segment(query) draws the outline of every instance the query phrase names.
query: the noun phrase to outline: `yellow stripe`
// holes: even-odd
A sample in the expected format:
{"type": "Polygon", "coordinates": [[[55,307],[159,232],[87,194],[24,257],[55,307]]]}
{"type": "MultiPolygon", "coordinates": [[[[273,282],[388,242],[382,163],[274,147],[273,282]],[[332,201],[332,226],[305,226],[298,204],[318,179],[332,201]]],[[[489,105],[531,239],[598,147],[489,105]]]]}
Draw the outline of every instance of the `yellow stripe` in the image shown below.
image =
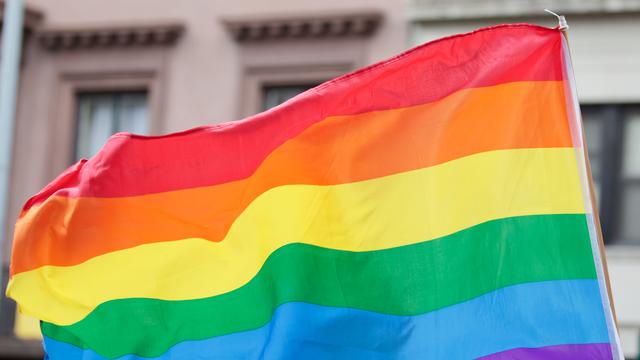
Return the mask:
{"type": "Polygon", "coordinates": [[[78,265],[66,267],[47,266],[15,275],[11,281],[8,293],[22,305],[22,310],[41,319],[58,324],[70,324],[80,320],[102,302],[118,298],[141,297],[179,300],[214,296],[242,286],[256,274],[268,256],[278,248],[292,242],[300,242],[330,248],[354,251],[379,250],[434,239],[489,220],[512,216],[554,213],[584,213],[574,148],[506,150],[481,153],[431,167],[360,182],[328,186],[306,185],[289,185],[271,189],[260,196],[239,216],[222,242],[216,243],[196,238],[144,245],[99,256],[78,265]]]}

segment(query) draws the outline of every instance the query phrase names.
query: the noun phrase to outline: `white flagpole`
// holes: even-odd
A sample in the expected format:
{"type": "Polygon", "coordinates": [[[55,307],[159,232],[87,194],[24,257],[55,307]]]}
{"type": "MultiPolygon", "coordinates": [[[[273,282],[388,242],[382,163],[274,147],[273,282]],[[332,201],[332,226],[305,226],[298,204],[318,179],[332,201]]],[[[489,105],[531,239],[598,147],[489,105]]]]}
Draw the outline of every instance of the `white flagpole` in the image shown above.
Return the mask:
{"type": "Polygon", "coordinates": [[[0,73],[0,284],[2,284],[3,255],[3,250],[6,240],[4,236],[7,232],[7,225],[8,195],[13,142],[12,142],[15,120],[16,92],[19,75],[22,43],[23,19],[24,5],[22,0],[6,0],[5,4],[2,35],[2,47],[0,73]]]}

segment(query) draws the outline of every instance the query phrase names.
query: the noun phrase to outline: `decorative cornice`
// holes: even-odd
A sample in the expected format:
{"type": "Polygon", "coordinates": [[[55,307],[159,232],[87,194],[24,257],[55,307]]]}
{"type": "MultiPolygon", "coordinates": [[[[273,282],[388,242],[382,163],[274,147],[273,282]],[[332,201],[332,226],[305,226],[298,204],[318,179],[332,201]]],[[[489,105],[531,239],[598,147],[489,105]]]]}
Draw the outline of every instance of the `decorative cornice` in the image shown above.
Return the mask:
{"type": "Polygon", "coordinates": [[[343,37],[366,36],[373,34],[382,22],[383,16],[381,12],[373,11],[361,12],[363,13],[307,16],[294,16],[278,18],[247,18],[225,19],[223,22],[236,41],[241,42],[287,39],[301,39],[335,37],[343,37]]]}
{"type": "Polygon", "coordinates": [[[640,13],[640,0],[589,0],[567,1],[533,0],[409,0],[408,15],[410,21],[417,22],[444,21],[453,21],[473,19],[539,17],[549,17],[549,15],[541,9],[550,8],[555,12],[564,15],[631,14],[640,13]]]}
{"type": "Polygon", "coordinates": [[[184,25],[177,23],[164,23],[162,24],[119,26],[94,27],[80,28],[48,28],[42,29],[37,32],[38,41],[42,47],[50,51],[56,51],[78,49],[147,46],[166,46],[174,44],[182,34],[185,28],[184,25]]]}

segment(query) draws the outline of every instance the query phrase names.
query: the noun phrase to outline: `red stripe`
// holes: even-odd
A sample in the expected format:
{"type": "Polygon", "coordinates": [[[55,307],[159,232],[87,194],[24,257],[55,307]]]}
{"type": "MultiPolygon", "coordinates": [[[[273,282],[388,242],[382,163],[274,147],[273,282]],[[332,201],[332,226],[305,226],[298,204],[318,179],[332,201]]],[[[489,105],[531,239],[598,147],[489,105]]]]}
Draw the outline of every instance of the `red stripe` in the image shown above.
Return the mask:
{"type": "Polygon", "coordinates": [[[54,194],[69,196],[112,197],[140,195],[217,184],[245,178],[251,175],[270,152],[311,125],[329,116],[354,114],[421,104],[440,99],[460,89],[487,86],[513,81],[562,80],[561,49],[561,35],[559,30],[524,24],[491,27],[427,43],[388,60],[327,82],[297,97],[282,106],[240,121],[207,126],[159,137],[144,137],[118,133],[112,137],[98,155],[66,172],[26,203],[24,210],[54,194]]]}

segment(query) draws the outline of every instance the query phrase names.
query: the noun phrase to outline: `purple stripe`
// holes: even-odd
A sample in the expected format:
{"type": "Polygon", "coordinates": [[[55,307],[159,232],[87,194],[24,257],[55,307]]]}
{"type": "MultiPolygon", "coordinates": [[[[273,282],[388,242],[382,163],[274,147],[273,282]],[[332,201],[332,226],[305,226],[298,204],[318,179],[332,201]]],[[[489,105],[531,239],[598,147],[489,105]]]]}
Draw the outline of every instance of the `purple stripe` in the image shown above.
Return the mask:
{"type": "Polygon", "coordinates": [[[594,343],[590,344],[572,344],[560,345],[536,348],[517,348],[481,357],[478,359],[489,360],[500,360],[504,359],[515,360],[532,360],[536,359],[553,360],[579,359],[584,360],[594,359],[601,360],[606,360],[613,359],[611,347],[609,343],[594,343]]]}

